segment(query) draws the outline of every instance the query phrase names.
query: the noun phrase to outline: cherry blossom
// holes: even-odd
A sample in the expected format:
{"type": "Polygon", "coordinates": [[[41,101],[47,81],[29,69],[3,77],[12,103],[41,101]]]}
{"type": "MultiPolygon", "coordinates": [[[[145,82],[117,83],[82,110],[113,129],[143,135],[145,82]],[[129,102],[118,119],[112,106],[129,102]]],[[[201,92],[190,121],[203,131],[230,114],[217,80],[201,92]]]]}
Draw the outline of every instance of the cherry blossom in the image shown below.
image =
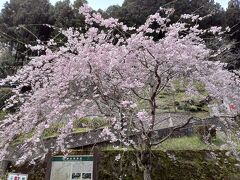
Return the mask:
{"type": "MultiPolygon", "coordinates": [[[[0,124],[0,161],[9,155],[11,144],[20,134],[33,134],[15,149],[22,149],[24,153],[17,159],[19,163],[39,157],[44,157],[50,150],[54,152],[63,151],[67,149],[65,141],[66,137],[73,132],[74,121],[87,117],[100,117],[109,121],[108,127],[103,129],[101,137],[110,137],[111,142],[117,142],[141,152],[149,152],[156,142],[151,138],[156,122],[158,103],[157,96],[175,81],[184,79],[190,82],[199,82],[203,84],[211,97],[220,100],[230,93],[236,99],[240,99],[232,87],[239,85],[240,81],[235,78],[235,74],[224,69],[225,64],[218,62],[209,61],[209,57],[215,52],[206,46],[202,36],[206,32],[215,35],[222,32],[219,27],[213,27],[209,30],[201,30],[197,24],[189,24],[183,21],[189,18],[195,21],[202,18],[197,15],[182,15],[183,20],[171,24],[170,17],[174,13],[174,9],[159,9],[165,13],[164,17],[157,13],[149,17],[143,25],[138,28],[127,26],[113,18],[105,19],[98,13],[93,12],[89,6],[85,5],[80,8],[79,12],[85,16],[86,24],[85,33],[71,28],[62,32],[68,40],[62,47],[52,48],[56,43],[51,39],[47,44],[38,44],[33,50],[45,49],[45,54],[35,58],[17,72],[15,76],[6,78],[2,83],[18,83],[17,87],[12,91],[16,94],[7,101],[6,109],[15,106],[20,108],[13,114],[9,114],[5,120],[0,124]],[[50,149],[44,146],[43,139],[44,131],[53,125],[61,123],[65,125],[58,130],[57,145],[50,149]],[[152,38],[151,33],[161,33],[165,36],[157,41],[152,38]],[[151,28],[152,23],[158,23],[156,30],[151,28]],[[22,92],[23,87],[31,87],[28,91],[22,92]],[[133,138],[136,133],[138,138],[133,138]]],[[[145,173],[144,177],[149,177],[150,165],[141,164],[142,160],[139,155],[139,166],[145,173]]]]}

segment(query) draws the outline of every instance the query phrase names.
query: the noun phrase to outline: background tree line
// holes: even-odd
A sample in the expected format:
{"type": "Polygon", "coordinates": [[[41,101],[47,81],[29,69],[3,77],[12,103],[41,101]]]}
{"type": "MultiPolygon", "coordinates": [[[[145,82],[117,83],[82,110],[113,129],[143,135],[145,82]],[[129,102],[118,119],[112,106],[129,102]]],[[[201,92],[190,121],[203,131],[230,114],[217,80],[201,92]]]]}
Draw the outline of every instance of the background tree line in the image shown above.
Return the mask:
{"type": "MultiPolygon", "coordinates": [[[[6,2],[0,14],[0,40],[1,44],[0,69],[0,78],[3,78],[10,74],[14,74],[18,68],[28,61],[31,56],[38,55],[26,48],[26,44],[34,44],[37,40],[46,41],[52,38],[57,38],[59,42],[63,41],[62,37],[57,33],[59,28],[66,28],[70,27],[79,28],[84,27],[84,19],[78,13],[78,9],[82,4],[88,2],[85,0],[76,0],[72,3],[68,0],[58,1],[54,6],[47,0],[10,0],[10,3],[6,2]],[[51,27],[52,26],[57,28],[57,30],[51,27]]],[[[173,21],[178,21],[181,14],[189,14],[193,13],[201,16],[206,17],[200,24],[203,28],[207,28],[211,26],[228,26],[232,29],[220,45],[229,47],[227,51],[219,57],[228,63],[228,67],[230,70],[240,68],[240,60],[239,56],[240,52],[240,31],[240,4],[239,0],[231,0],[226,10],[223,9],[220,4],[214,2],[214,0],[125,0],[122,6],[115,5],[108,7],[106,11],[100,9],[97,11],[101,13],[106,17],[113,17],[118,19],[128,25],[133,26],[139,26],[146,20],[149,15],[153,14],[158,10],[160,6],[175,8],[175,16],[173,17],[173,21]]],[[[210,45],[212,42],[210,39],[210,45]]]]}
{"type": "MultiPolygon", "coordinates": [[[[0,17],[0,35],[1,49],[0,66],[0,78],[3,78],[10,74],[16,73],[16,70],[29,60],[29,57],[36,55],[25,46],[28,44],[35,44],[39,40],[44,42],[56,36],[60,28],[77,27],[83,26],[84,19],[78,14],[78,9],[82,4],[87,2],[84,0],[76,0],[73,4],[68,0],[58,1],[54,6],[47,0],[10,0],[10,3],[6,2],[1,12],[0,17]]],[[[62,39],[58,36],[59,41],[62,39]]]]}

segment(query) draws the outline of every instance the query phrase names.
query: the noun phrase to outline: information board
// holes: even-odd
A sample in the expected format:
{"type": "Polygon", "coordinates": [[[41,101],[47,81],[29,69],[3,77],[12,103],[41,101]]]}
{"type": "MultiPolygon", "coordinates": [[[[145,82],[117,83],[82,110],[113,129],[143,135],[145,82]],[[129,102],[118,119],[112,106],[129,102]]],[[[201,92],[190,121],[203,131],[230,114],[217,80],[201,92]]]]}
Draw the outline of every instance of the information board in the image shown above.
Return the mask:
{"type": "Polygon", "coordinates": [[[69,156],[65,157],[61,156],[54,156],[52,159],[51,178],[51,180],[92,180],[93,178],[93,156],[86,155],[83,155],[79,156],[69,156]]]}
{"type": "Polygon", "coordinates": [[[8,179],[6,180],[27,180],[28,179],[28,175],[26,174],[11,173],[8,174],[8,179]]]}

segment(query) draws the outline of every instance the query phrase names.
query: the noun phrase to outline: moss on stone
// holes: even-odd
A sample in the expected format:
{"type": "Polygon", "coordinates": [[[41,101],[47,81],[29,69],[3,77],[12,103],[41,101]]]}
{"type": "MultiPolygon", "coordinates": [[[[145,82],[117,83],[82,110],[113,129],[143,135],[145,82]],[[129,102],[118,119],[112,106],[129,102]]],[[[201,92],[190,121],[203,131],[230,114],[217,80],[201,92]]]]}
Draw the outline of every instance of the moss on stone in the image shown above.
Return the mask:
{"type": "MultiPolygon", "coordinates": [[[[192,151],[194,150],[174,150],[168,151],[154,150],[151,159],[153,167],[152,172],[152,179],[156,180],[216,180],[229,179],[238,180],[240,176],[240,170],[238,166],[235,165],[238,163],[234,157],[225,155],[226,151],[222,151],[216,150],[212,151],[204,150],[192,151]]],[[[124,180],[142,180],[142,173],[137,166],[135,152],[133,151],[113,150],[109,151],[108,150],[104,151],[99,151],[98,172],[98,180],[118,180],[120,176],[124,180]],[[120,154],[121,156],[121,160],[117,161],[114,159],[120,154]]],[[[46,166],[45,162],[40,162],[35,166],[29,166],[25,164],[21,167],[12,167],[10,171],[25,173],[29,174],[29,180],[40,180],[45,178],[46,166]]],[[[90,151],[73,151],[71,154],[77,155],[84,154],[90,154],[90,151]]]]}

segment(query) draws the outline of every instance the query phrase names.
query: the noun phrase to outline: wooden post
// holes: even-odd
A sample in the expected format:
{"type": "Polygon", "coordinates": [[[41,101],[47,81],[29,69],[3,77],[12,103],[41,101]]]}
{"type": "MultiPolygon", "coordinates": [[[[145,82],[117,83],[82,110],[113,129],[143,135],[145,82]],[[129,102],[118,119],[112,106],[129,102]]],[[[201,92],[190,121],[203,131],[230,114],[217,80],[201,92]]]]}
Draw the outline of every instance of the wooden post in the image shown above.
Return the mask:
{"type": "Polygon", "coordinates": [[[50,151],[46,156],[45,161],[47,164],[46,169],[45,180],[50,180],[51,175],[52,161],[52,154],[50,151]]]}
{"type": "Polygon", "coordinates": [[[4,160],[0,162],[0,176],[3,176],[1,177],[5,176],[8,170],[9,164],[12,162],[5,160],[4,160]]]}
{"type": "Polygon", "coordinates": [[[100,158],[99,149],[96,147],[94,147],[93,154],[93,180],[98,180],[98,166],[100,158]]]}

